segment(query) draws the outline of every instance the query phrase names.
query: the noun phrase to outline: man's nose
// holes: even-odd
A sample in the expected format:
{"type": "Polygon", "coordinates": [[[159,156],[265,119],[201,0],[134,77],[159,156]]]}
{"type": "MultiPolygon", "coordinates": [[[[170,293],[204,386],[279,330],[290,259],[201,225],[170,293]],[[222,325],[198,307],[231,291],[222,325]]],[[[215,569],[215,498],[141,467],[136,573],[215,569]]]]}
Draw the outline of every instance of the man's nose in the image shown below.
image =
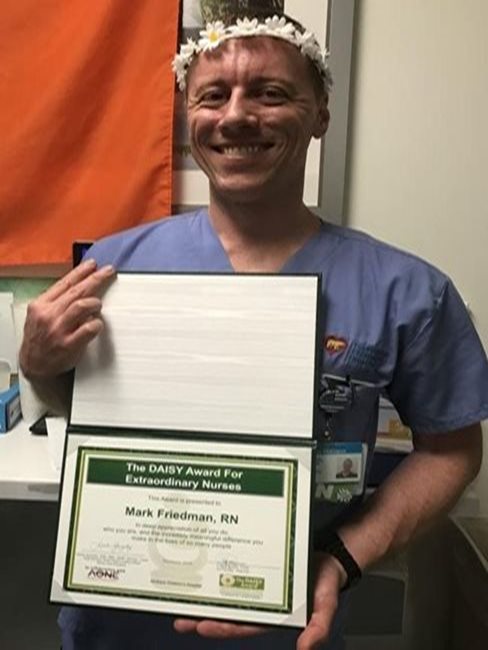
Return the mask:
{"type": "Polygon", "coordinates": [[[226,127],[231,128],[247,127],[251,128],[257,126],[258,122],[258,117],[251,101],[241,93],[236,91],[232,93],[224,107],[222,115],[221,124],[222,128],[226,127]]]}

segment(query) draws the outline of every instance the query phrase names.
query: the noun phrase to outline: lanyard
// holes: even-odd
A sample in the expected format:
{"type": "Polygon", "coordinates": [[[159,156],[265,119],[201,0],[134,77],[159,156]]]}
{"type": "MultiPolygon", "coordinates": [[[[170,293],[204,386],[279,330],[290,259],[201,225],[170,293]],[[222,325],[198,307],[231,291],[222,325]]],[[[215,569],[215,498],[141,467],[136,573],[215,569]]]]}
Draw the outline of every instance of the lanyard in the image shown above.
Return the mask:
{"type": "Polygon", "coordinates": [[[355,400],[355,387],[349,376],[342,378],[323,373],[320,378],[319,401],[319,408],[324,412],[325,420],[325,428],[323,434],[325,440],[332,440],[332,432],[330,426],[331,419],[337,413],[352,408],[355,400]]]}

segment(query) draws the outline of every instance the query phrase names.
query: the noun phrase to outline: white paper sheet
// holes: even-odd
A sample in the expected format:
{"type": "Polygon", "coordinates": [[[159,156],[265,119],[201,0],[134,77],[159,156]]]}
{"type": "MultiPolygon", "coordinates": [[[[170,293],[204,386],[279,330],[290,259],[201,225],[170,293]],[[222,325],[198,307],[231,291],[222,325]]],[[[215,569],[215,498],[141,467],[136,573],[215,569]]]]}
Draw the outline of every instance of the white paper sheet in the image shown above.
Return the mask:
{"type": "Polygon", "coordinates": [[[313,425],[318,277],[314,276],[235,275],[120,274],[103,299],[103,315],[106,325],[105,333],[91,343],[76,370],[71,419],[71,424],[84,425],[285,436],[311,439],[313,425]]]}

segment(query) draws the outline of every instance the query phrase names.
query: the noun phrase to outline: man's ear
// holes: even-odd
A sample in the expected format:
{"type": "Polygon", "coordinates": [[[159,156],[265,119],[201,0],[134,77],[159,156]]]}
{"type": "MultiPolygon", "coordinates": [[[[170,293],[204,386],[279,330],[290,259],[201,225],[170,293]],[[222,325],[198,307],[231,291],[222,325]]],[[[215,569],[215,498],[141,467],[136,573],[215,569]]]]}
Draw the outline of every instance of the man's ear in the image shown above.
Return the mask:
{"type": "Polygon", "coordinates": [[[324,95],[324,97],[319,100],[319,104],[316,118],[316,122],[312,133],[314,137],[318,139],[322,137],[326,132],[328,128],[330,117],[328,106],[328,95],[324,95]]]}

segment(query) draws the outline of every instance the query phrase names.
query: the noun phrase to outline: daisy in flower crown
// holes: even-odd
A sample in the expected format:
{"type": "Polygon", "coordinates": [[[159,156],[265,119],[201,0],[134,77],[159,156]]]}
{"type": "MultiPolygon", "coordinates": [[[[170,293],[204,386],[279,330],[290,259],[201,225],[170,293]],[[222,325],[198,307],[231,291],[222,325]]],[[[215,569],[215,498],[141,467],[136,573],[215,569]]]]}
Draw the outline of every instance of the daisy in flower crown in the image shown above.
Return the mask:
{"type": "Polygon", "coordinates": [[[201,30],[197,39],[189,38],[185,43],[181,45],[180,50],[173,60],[173,68],[179,88],[182,92],[186,89],[187,73],[192,63],[200,53],[214,50],[230,39],[266,36],[286,41],[296,47],[310,62],[322,81],[324,90],[328,94],[332,86],[332,78],[328,65],[329,53],[322,49],[313,33],[307,30],[296,21],[283,14],[267,16],[258,13],[255,17],[244,16],[238,17],[230,12],[225,23],[223,20],[208,21],[205,28],[201,30]]]}

